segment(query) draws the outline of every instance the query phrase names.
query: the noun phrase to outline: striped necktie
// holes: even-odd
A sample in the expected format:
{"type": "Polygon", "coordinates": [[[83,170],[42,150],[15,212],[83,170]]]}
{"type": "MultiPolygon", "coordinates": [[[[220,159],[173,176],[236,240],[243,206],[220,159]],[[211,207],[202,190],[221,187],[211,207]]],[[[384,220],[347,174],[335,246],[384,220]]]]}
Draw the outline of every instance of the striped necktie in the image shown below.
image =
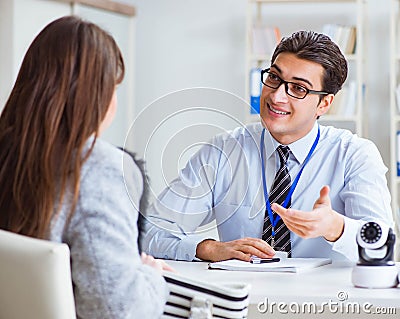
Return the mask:
{"type": "MultiPolygon", "coordinates": [[[[276,150],[278,153],[280,160],[280,167],[275,177],[269,196],[270,203],[277,203],[283,206],[283,204],[291,186],[291,180],[286,163],[289,157],[290,151],[289,147],[280,145],[276,150]]],[[[277,251],[284,251],[288,252],[288,256],[291,257],[291,251],[290,232],[281,219],[279,219],[275,228],[275,236],[272,238],[272,225],[267,211],[266,210],[264,221],[263,232],[262,239],[266,241],[277,251]]],[[[278,215],[273,211],[273,218],[276,219],[278,215]]],[[[287,209],[291,206],[291,201],[289,201],[287,209]]]]}

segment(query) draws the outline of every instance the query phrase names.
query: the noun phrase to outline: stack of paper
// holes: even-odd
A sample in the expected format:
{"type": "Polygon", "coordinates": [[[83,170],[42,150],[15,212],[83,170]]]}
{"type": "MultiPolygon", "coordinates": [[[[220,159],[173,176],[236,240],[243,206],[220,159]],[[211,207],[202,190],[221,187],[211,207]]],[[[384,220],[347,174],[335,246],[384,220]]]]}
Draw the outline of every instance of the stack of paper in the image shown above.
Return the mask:
{"type": "Polygon", "coordinates": [[[310,269],[329,264],[332,262],[331,259],[325,258],[283,258],[278,262],[254,264],[249,262],[238,260],[229,260],[218,262],[209,263],[209,269],[219,269],[235,271],[243,271],[266,272],[291,272],[295,273],[310,269]]]}

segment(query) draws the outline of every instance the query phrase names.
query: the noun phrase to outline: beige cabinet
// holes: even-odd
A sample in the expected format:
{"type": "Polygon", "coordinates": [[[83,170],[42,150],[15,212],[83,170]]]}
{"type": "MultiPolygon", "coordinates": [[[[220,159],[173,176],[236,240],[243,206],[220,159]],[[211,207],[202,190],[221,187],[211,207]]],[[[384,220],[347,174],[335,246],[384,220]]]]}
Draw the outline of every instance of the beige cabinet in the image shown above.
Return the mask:
{"type": "MultiPolygon", "coordinates": [[[[129,128],[134,118],[134,86],[133,82],[134,74],[134,36],[135,8],[126,4],[108,0],[82,0],[78,1],[60,0],[0,0],[0,110],[3,108],[17,75],[21,62],[28,47],[34,38],[46,24],[59,17],[72,14],[80,16],[97,24],[112,34],[116,40],[123,53],[126,65],[126,75],[124,81],[118,88],[118,110],[114,122],[104,133],[104,138],[113,143],[120,146],[124,145],[129,128]]],[[[127,146],[131,148],[132,142],[128,141],[127,146]]]]}

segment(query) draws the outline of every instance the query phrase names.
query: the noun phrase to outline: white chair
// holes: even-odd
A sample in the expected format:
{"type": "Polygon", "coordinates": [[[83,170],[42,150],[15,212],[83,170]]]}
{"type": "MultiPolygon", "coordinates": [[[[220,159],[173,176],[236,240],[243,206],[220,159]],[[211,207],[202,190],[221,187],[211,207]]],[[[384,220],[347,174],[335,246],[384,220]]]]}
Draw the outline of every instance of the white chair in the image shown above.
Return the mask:
{"type": "Polygon", "coordinates": [[[0,229],[0,319],[75,319],[76,317],[70,267],[70,253],[67,245],[28,237],[5,231],[0,229]]]}

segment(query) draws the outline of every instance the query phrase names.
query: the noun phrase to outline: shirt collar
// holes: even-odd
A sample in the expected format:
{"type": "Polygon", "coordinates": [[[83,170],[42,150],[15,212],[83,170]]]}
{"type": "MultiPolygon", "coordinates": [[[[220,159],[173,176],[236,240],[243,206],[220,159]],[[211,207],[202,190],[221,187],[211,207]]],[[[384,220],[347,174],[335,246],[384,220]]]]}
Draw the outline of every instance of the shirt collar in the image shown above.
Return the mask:
{"type": "MultiPolygon", "coordinates": [[[[315,122],[314,126],[307,135],[300,139],[288,145],[292,153],[295,158],[300,164],[303,163],[309,152],[311,147],[314,142],[318,132],[318,124],[319,123],[315,122]]],[[[273,138],[269,131],[266,129],[265,137],[265,141],[266,157],[267,159],[274,155],[276,148],[281,144],[273,138]]]]}

